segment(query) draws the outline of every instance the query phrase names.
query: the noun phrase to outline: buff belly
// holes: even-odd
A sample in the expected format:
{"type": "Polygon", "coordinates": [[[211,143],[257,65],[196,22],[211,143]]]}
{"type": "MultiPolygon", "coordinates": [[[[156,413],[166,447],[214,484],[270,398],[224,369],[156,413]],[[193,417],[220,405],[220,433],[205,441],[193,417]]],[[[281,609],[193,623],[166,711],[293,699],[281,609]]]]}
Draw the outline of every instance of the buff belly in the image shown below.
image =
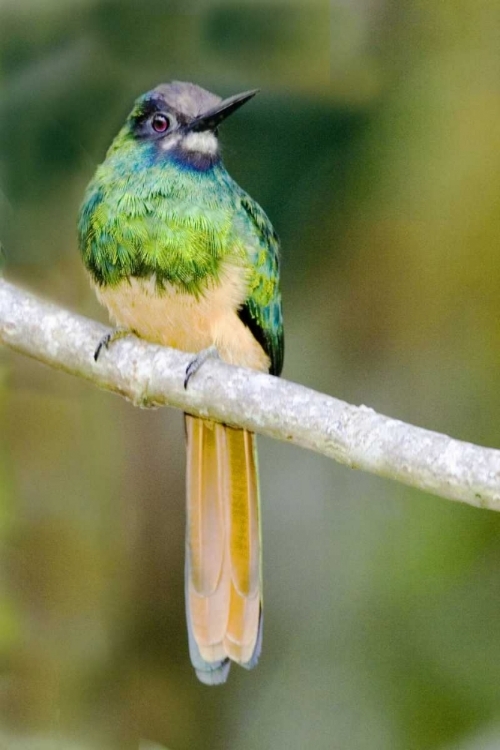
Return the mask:
{"type": "Polygon", "coordinates": [[[154,276],[148,279],[130,278],[113,287],[95,287],[99,299],[108,309],[111,319],[118,325],[135,332],[141,337],[153,342],[191,352],[197,352],[212,345],[216,346],[222,359],[228,363],[265,371],[269,370],[269,359],[248,328],[241,321],[237,312],[248,295],[243,270],[236,267],[223,274],[218,284],[209,285],[199,297],[180,291],[175,285],[165,285],[165,289],[158,289],[154,276]]]}

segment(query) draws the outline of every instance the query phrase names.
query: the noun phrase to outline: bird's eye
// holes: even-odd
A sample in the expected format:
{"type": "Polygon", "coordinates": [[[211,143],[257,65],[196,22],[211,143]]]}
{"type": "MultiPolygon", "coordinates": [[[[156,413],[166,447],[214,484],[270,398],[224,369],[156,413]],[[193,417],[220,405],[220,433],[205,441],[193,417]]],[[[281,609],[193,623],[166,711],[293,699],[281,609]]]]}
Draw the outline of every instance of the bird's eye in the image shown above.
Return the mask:
{"type": "Polygon", "coordinates": [[[151,124],[155,132],[162,134],[167,132],[171,125],[170,120],[166,115],[161,113],[156,113],[151,120],[151,124]]]}

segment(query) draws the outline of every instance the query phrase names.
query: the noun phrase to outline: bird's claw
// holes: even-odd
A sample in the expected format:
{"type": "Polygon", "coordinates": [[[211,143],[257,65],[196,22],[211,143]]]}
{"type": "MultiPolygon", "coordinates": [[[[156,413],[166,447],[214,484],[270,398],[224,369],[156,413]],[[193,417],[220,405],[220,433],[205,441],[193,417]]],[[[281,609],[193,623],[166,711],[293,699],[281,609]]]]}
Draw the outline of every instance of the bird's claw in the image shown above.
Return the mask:
{"type": "Polygon", "coordinates": [[[184,383],[184,389],[186,389],[191,378],[209,358],[219,358],[219,354],[215,344],[199,352],[193,360],[191,360],[186,369],[184,383]]]}
{"type": "Polygon", "coordinates": [[[124,337],[130,334],[130,330],[118,328],[113,331],[108,333],[102,337],[98,345],[95,350],[94,355],[94,360],[97,362],[101,352],[103,348],[108,349],[111,343],[124,337]]]}
{"type": "Polygon", "coordinates": [[[188,383],[193,374],[194,375],[198,368],[196,366],[197,362],[195,357],[195,359],[191,361],[187,367],[185,372],[184,385],[184,389],[187,389],[188,383]]]}
{"type": "Polygon", "coordinates": [[[108,333],[100,340],[98,345],[95,350],[94,355],[94,360],[97,362],[102,349],[104,348],[108,349],[112,333],[108,333]]]}

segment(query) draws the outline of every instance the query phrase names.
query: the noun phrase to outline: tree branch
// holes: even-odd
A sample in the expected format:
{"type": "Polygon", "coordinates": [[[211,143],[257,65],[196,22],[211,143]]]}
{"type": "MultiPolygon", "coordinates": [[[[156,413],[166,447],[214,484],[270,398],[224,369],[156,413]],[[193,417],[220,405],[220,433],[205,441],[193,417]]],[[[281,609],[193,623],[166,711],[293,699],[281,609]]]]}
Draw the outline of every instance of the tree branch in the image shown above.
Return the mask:
{"type": "Polygon", "coordinates": [[[493,510],[500,510],[500,451],[460,441],[380,415],[365,406],[356,407],[299,385],[254,371],[233,367],[216,360],[207,361],[185,389],[183,384],[186,367],[192,357],[179,351],[149,344],[133,336],[118,341],[94,363],[93,354],[97,344],[109,328],[50,304],[0,279],[0,342],[47,365],[86,379],[104,389],[120,394],[139,406],[172,406],[194,414],[248,429],[319,452],[345,465],[399,481],[446,498],[493,510]]]}

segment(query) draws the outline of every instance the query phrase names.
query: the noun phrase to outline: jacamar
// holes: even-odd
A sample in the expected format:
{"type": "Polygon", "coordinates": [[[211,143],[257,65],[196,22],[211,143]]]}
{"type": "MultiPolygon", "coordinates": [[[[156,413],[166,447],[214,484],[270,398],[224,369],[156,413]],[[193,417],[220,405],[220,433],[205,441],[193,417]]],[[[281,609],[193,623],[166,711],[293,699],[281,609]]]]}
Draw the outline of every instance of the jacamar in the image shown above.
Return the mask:
{"type": "MultiPolygon", "coordinates": [[[[192,83],[173,82],[160,85],[138,99],[87,188],[79,219],[79,245],[94,288],[115,324],[150,341],[197,354],[187,373],[187,379],[205,359],[206,352],[217,352],[225,362],[279,375],[283,364],[283,331],[279,276],[279,240],[264,210],[231,178],[222,163],[218,134],[219,124],[256,94],[253,90],[224,100],[192,83]]],[[[185,589],[190,656],[199,679],[206,684],[221,684],[227,679],[231,660],[249,669],[258,662],[262,635],[262,592],[259,495],[256,443],[252,433],[186,415],[187,453],[187,524],[185,589]]]]}

